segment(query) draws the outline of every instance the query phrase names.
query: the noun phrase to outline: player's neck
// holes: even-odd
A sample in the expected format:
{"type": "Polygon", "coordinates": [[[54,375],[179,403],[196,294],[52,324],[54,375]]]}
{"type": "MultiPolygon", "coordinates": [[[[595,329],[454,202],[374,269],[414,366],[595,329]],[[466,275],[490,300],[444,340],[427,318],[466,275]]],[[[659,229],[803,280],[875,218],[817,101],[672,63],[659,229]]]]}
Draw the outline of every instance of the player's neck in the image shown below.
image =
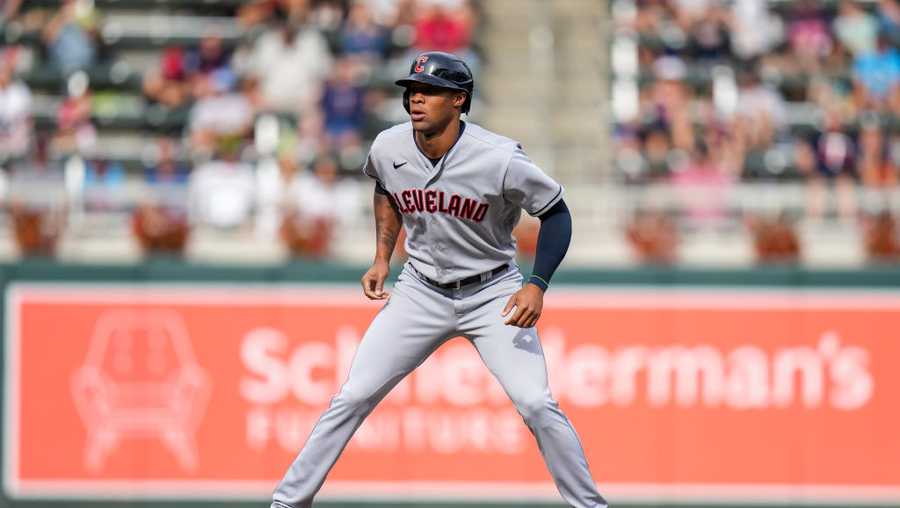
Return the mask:
{"type": "Polygon", "coordinates": [[[441,130],[431,133],[420,131],[415,131],[415,140],[420,150],[428,157],[433,159],[437,159],[444,156],[454,144],[459,136],[461,125],[459,117],[453,119],[445,126],[441,130]]]}

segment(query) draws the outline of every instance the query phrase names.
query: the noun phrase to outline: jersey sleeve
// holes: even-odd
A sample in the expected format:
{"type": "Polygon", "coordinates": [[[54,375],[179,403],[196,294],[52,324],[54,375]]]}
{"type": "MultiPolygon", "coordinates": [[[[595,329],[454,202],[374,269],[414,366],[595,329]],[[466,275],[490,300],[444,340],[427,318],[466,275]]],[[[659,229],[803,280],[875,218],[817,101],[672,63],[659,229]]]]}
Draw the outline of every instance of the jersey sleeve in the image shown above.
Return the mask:
{"type": "Polygon", "coordinates": [[[381,183],[380,178],[377,172],[374,161],[374,155],[371,149],[367,156],[366,160],[361,169],[364,174],[380,183],[381,183]]]}
{"type": "Polygon", "coordinates": [[[549,209],[563,197],[563,186],[557,182],[545,173],[525,154],[518,144],[508,164],[503,183],[503,194],[507,200],[519,206],[532,216],[538,216],[549,209]]]}

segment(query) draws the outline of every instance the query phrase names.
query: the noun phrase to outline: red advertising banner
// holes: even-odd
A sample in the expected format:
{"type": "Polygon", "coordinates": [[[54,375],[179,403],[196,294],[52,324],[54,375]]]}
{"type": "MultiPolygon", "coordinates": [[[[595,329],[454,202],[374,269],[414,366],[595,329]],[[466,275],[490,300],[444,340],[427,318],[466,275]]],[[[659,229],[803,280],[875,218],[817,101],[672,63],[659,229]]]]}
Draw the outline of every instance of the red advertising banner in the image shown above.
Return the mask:
{"type": "MultiPolygon", "coordinates": [[[[557,288],[548,294],[539,329],[547,358],[553,392],[579,432],[595,478],[611,501],[808,502],[900,502],[900,293],[775,290],[767,291],[657,289],[581,290],[557,288]]],[[[15,285],[8,290],[5,361],[4,484],[11,497],[264,498],[273,489],[346,374],[358,342],[378,308],[355,289],[328,287],[252,288],[232,286],[94,286],[90,285],[15,285]]],[[[321,499],[481,499],[542,500],[558,499],[531,435],[468,341],[458,338],[447,343],[390,394],[359,430],[326,482],[321,499]]]]}

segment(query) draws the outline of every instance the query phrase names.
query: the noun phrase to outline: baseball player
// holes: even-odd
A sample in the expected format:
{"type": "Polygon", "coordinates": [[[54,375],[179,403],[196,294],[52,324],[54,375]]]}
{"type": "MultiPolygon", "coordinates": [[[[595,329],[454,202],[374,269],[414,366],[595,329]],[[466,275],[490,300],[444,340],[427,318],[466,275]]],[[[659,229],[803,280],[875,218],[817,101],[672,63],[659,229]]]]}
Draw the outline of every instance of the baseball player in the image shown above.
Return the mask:
{"type": "Polygon", "coordinates": [[[471,106],[474,83],[471,71],[460,58],[444,52],[426,52],[415,57],[408,76],[395,82],[405,88],[402,101],[411,121],[385,130],[375,137],[363,172],[375,180],[374,205],[377,247],[373,264],[360,281],[367,298],[387,301],[366,332],[353,359],[347,380],[311,432],[307,442],[274,491],[272,508],[307,508],[349,440],[365,418],[391,389],[448,339],[463,335],[474,345],[485,364],[504,389],[536,439],[551,476],[565,501],[575,508],[607,508],[606,502],[596,489],[579,438],[549,390],[544,354],[534,326],[541,314],[543,297],[552,275],[566,253],[571,235],[571,217],[562,197],[564,188],[540,170],[514,141],[459,119],[471,106]],[[515,263],[516,245],[511,233],[523,209],[541,220],[534,270],[525,284],[515,263]],[[400,227],[405,227],[408,258],[389,296],[384,286],[400,227]]]}

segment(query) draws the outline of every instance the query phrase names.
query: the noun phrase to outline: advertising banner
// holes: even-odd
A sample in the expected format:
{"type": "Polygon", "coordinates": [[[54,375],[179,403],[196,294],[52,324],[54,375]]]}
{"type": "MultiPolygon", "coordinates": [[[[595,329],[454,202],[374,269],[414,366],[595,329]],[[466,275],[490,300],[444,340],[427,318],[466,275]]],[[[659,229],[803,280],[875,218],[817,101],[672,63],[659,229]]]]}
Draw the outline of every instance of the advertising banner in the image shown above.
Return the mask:
{"type": "MultiPolygon", "coordinates": [[[[613,501],[900,503],[900,293],[795,290],[577,289],[556,288],[548,294],[538,328],[546,355],[553,393],[579,433],[600,491],[613,501]]],[[[347,374],[356,347],[379,307],[352,287],[134,286],[53,285],[14,285],[8,290],[5,346],[4,485],[10,497],[262,499],[269,495],[347,374]]],[[[457,337],[445,344],[388,396],[357,432],[325,484],[321,499],[500,499],[525,502],[559,499],[530,432],[466,339],[457,337]]]]}

